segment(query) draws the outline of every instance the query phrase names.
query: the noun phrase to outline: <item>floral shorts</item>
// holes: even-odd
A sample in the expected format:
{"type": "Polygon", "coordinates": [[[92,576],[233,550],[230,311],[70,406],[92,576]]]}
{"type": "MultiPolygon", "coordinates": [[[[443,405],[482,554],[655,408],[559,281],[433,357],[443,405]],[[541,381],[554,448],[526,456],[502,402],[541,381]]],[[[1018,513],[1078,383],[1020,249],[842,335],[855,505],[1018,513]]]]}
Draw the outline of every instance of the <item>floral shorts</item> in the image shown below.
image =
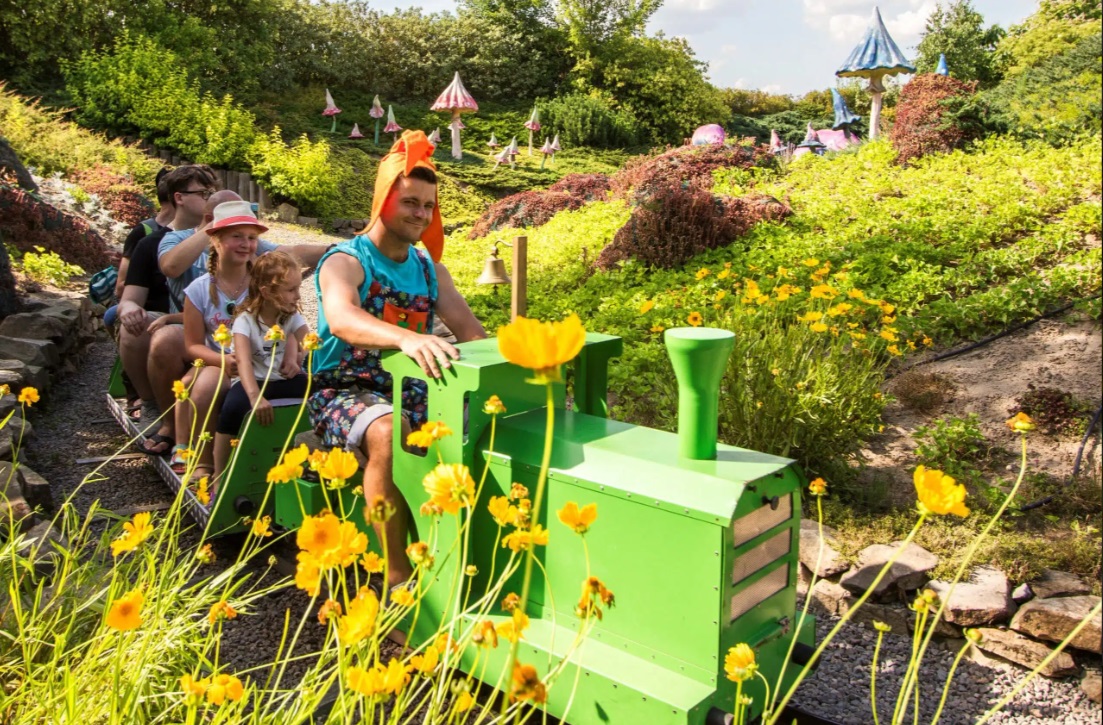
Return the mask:
{"type": "Polygon", "coordinates": [[[314,392],[308,400],[307,406],[315,433],[321,436],[326,446],[346,449],[359,448],[368,427],[379,418],[393,413],[393,406],[390,398],[377,393],[350,388],[346,389],[326,388],[314,392]]]}

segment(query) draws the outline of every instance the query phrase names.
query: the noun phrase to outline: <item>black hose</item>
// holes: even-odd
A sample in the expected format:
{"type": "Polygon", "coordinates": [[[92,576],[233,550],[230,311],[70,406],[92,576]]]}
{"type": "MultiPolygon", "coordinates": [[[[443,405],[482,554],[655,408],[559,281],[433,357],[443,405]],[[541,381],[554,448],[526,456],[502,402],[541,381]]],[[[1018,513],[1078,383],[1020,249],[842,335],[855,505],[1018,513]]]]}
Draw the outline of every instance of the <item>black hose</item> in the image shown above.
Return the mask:
{"type": "Polygon", "coordinates": [[[977,341],[958,348],[949,350],[919,361],[885,377],[889,379],[922,365],[929,364],[968,352],[1027,327],[1037,322],[1068,310],[1079,302],[1094,299],[1100,296],[1098,294],[1092,297],[1072,301],[1029,320],[1018,323],[1002,331],[977,341]]]}
{"type": "MultiPolygon", "coordinates": [[[[1095,412],[1088,425],[1084,435],[1078,448],[1072,473],[1065,485],[1066,486],[1078,477],[1084,451],[1087,443],[1093,431],[1098,423],[1103,412],[1103,404],[1095,412]]],[[[1024,512],[1041,507],[1053,501],[1055,496],[1050,495],[1019,507],[1019,511],[1024,512]]]]}

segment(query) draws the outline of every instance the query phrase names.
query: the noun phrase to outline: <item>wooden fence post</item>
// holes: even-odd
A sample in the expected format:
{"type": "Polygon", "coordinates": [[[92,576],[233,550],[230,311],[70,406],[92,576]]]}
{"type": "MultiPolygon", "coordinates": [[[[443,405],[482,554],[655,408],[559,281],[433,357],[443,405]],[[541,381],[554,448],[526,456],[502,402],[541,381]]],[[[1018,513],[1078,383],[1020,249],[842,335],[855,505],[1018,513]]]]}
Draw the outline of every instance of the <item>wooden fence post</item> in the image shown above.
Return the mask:
{"type": "Polygon", "coordinates": [[[513,274],[511,292],[511,320],[527,315],[527,236],[516,236],[513,241],[512,250],[513,274]]]}

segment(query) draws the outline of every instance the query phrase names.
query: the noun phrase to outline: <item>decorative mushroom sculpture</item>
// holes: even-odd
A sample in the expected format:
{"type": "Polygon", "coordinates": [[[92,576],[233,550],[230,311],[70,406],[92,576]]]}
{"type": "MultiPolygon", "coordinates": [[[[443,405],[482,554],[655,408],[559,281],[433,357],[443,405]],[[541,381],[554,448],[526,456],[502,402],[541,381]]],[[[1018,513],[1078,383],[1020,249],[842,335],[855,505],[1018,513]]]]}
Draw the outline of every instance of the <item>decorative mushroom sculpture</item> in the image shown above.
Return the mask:
{"type": "Polygon", "coordinates": [[[516,137],[514,135],[507,149],[509,153],[509,161],[512,167],[516,165],[516,158],[519,154],[519,148],[516,137]]]}
{"type": "Polygon", "coordinates": [[[495,169],[502,163],[512,163],[511,149],[508,145],[499,152],[493,155],[495,162],[495,169]]]}
{"type": "Polygon", "coordinates": [[[534,132],[540,130],[541,126],[538,107],[534,106],[529,120],[523,125],[529,130],[529,156],[533,156],[533,136],[534,132]]]}
{"type": "Polygon", "coordinates": [[[462,150],[460,138],[460,130],[464,127],[460,121],[460,114],[466,112],[473,112],[478,110],[478,104],[465,88],[457,71],[451,84],[446,88],[432,105],[430,110],[437,111],[450,111],[452,115],[452,122],[449,126],[452,130],[452,157],[458,160],[462,158],[462,150]]]}
{"type": "Polygon", "coordinates": [[[914,73],[916,69],[904,56],[889,34],[878,10],[875,6],[871,24],[861,42],[857,45],[843,64],[835,73],[840,77],[860,77],[868,79],[869,83],[868,89],[872,97],[869,135],[872,140],[879,135],[879,124],[883,93],[885,89],[882,81],[885,76],[903,73],[914,73]]]}
{"type": "Polygon", "coordinates": [[[726,138],[726,134],[722,126],[715,124],[707,124],[699,127],[694,131],[691,140],[691,145],[695,146],[717,144],[723,144],[726,138]]]}
{"type": "Polygon", "coordinates": [[[355,122],[353,128],[349,135],[349,139],[359,139],[364,138],[363,134],[360,131],[357,124],[355,122]]]}
{"type": "Polygon", "coordinates": [[[561,150],[559,139],[559,135],[560,134],[556,133],[550,145],[551,153],[551,162],[554,166],[554,159],[557,152],[561,150]]]}
{"type": "Polygon", "coordinates": [[[780,154],[785,150],[785,146],[781,143],[780,138],[776,130],[771,130],[770,142],[769,147],[772,154],[780,154]]]}
{"type": "Polygon", "coordinates": [[[813,128],[811,123],[808,122],[805,139],[796,147],[793,154],[793,158],[797,158],[809,152],[813,153],[817,155],[821,155],[825,152],[826,148],[825,144],[820,141],[818,133],[813,128]]]}
{"type": "Polygon", "coordinates": [[[946,59],[945,54],[940,54],[940,56],[935,73],[941,75],[945,76],[949,76],[948,65],[946,59]]]}
{"type": "Polygon", "coordinates": [[[550,139],[546,138],[543,145],[540,150],[543,155],[540,166],[540,169],[543,169],[548,156],[554,154],[554,150],[552,148],[550,139]]]}
{"type": "Polygon", "coordinates": [[[439,145],[441,141],[441,137],[440,132],[438,126],[428,137],[429,142],[435,146],[439,145]]]}
{"type": "Polygon", "coordinates": [[[388,104],[387,115],[387,123],[383,130],[385,132],[391,133],[395,134],[395,140],[397,143],[397,136],[398,132],[402,131],[402,127],[398,125],[395,119],[392,106],[388,104]]]}
{"type": "Polygon", "coordinates": [[[375,137],[374,142],[377,146],[379,143],[380,125],[380,120],[385,114],[381,104],[378,94],[374,97],[372,107],[368,114],[375,119],[375,137]]]}
{"type": "Polygon", "coordinates": [[[498,142],[494,133],[492,131],[492,135],[487,143],[488,147],[492,150],[500,147],[500,143],[498,142]]]}
{"type": "Polygon", "coordinates": [[[326,107],[322,114],[323,116],[332,117],[331,133],[335,133],[336,129],[336,116],[343,111],[336,106],[328,87],[325,92],[326,100],[326,107]]]}

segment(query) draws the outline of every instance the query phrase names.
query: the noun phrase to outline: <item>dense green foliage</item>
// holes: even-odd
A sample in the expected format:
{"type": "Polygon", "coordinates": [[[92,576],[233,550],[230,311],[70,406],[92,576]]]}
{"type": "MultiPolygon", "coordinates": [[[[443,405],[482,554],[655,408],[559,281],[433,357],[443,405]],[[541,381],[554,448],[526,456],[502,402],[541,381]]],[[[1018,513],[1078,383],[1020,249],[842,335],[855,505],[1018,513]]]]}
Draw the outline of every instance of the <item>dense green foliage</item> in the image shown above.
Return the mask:
{"type": "Polygon", "coordinates": [[[1097,0],[1040,0],[1038,10],[1021,24],[1011,27],[996,49],[1006,77],[1011,78],[1027,70],[1038,66],[1078,45],[1083,40],[1100,33],[1103,16],[1103,4],[1097,0]]]}
{"type": "Polygon", "coordinates": [[[916,66],[918,73],[934,73],[941,54],[945,54],[951,77],[962,81],[977,81],[981,88],[991,87],[1001,79],[1002,72],[996,51],[996,46],[1006,33],[999,25],[984,27],[984,17],[974,9],[970,0],[951,0],[945,8],[940,3],[927,19],[924,32],[917,48],[916,66]]]}

